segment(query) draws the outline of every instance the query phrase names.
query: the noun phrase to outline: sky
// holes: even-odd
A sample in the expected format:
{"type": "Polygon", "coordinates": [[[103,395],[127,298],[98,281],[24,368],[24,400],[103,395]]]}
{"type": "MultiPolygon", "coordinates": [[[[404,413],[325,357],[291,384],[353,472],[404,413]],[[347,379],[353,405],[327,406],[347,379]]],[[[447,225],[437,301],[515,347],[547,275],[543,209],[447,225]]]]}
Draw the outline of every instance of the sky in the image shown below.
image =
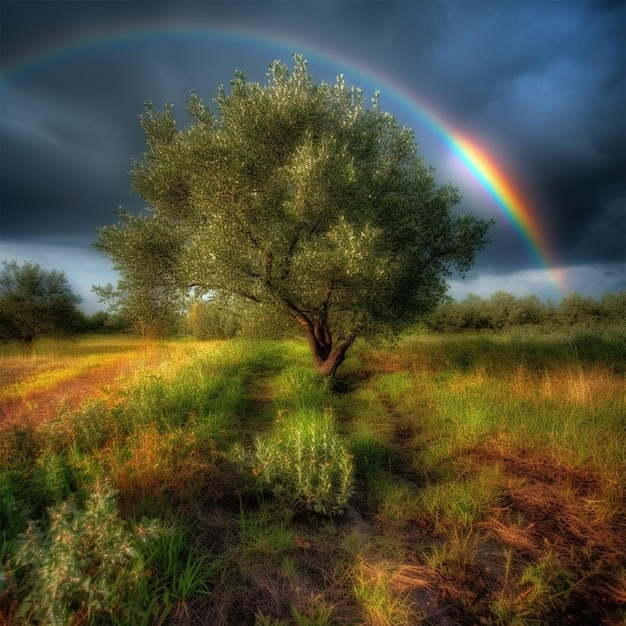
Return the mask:
{"type": "Polygon", "coordinates": [[[98,227],[115,222],[118,206],[138,213],[146,207],[143,199],[130,193],[130,163],[145,151],[139,117],[147,101],[159,109],[172,102],[176,119],[185,127],[185,104],[194,89],[215,112],[213,100],[220,85],[228,86],[236,69],[244,72],[250,81],[265,83],[269,64],[277,58],[291,65],[294,52],[305,56],[315,82],[333,82],[339,73],[370,97],[379,89],[381,106],[414,130],[419,152],[434,169],[438,184],[453,182],[464,198],[455,210],[498,220],[490,232],[492,243],[479,254],[474,267],[464,278],[452,276],[449,294],[457,300],[472,292],[487,297],[499,289],[521,296],[531,293],[556,302],[573,291],[596,298],[604,293],[626,289],[626,2],[534,0],[465,1],[378,0],[184,1],[0,1],[0,260],[34,261],[46,269],[63,270],[88,314],[104,308],[90,288],[118,280],[108,259],[92,249],[98,227]]]}

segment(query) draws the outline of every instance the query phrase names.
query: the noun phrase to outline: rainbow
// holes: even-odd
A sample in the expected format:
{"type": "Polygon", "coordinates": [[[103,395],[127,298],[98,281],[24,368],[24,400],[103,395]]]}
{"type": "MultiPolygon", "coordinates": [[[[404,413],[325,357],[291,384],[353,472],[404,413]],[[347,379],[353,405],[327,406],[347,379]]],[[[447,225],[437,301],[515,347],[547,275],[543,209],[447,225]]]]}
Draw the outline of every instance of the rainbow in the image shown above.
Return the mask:
{"type": "Polygon", "coordinates": [[[45,50],[40,50],[0,75],[0,82],[5,82],[41,68],[49,63],[66,61],[77,55],[123,45],[135,44],[160,39],[207,40],[241,46],[255,45],[272,49],[280,49],[284,59],[297,49],[309,60],[340,69],[337,73],[349,72],[375,86],[386,97],[420,121],[456,155],[495,203],[498,209],[516,230],[535,261],[559,292],[565,293],[566,287],[563,276],[560,272],[538,215],[515,181],[478,142],[465,136],[428,106],[423,99],[407,91],[403,85],[394,84],[378,70],[366,67],[342,53],[332,54],[320,51],[313,45],[275,34],[263,35],[243,29],[238,31],[220,31],[213,29],[200,29],[196,25],[170,28],[140,26],[84,40],[79,39],[45,50]]]}

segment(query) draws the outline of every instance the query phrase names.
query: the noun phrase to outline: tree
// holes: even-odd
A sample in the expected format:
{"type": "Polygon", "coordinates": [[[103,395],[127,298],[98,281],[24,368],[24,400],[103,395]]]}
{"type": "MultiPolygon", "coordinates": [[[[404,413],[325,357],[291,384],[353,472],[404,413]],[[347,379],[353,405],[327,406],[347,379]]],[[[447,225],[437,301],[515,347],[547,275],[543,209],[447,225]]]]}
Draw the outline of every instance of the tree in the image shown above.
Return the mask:
{"type": "Polygon", "coordinates": [[[16,340],[29,344],[37,337],[46,334],[76,332],[81,329],[85,319],[81,311],[76,308],[81,299],[73,293],[64,273],[54,270],[49,271],[42,269],[40,265],[29,262],[19,265],[16,260],[2,262],[3,268],[0,272],[0,339],[4,341],[16,340]]]}
{"type": "Polygon", "coordinates": [[[562,325],[569,326],[577,326],[589,327],[594,325],[601,316],[599,303],[589,296],[584,296],[575,291],[562,299],[558,308],[558,316],[562,325]]]}
{"type": "Polygon", "coordinates": [[[114,225],[100,230],[98,240],[94,247],[110,255],[122,278],[116,285],[93,286],[93,290],[99,297],[101,302],[107,302],[110,310],[129,323],[134,330],[143,336],[158,337],[177,334],[183,322],[183,313],[187,310],[188,292],[179,287],[185,282],[176,265],[182,243],[182,232],[159,219],[146,219],[140,216],[134,216],[120,209],[118,213],[124,222],[124,229],[114,225]]]}
{"type": "Polygon", "coordinates": [[[360,89],[347,87],[341,75],[334,85],[313,83],[305,60],[296,54],[292,72],[277,60],[270,65],[268,85],[249,83],[241,72],[236,72],[229,92],[220,87],[216,100],[219,116],[214,116],[193,91],[186,109],[192,121],[185,130],[178,130],[170,105],[156,113],[148,103],[142,123],[148,149],[142,162],[133,162],[132,188],[149,203],[150,213],[134,217],[122,211],[120,224],[100,228],[96,248],[108,255],[131,288],[200,295],[217,291],[265,304],[288,314],[305,331],[316,367],[322,375],[332,376],[357,336],[388,327],[397,330],[437,304],[446,290],[445,279],[454,267],[463,273],[472,266],[476,251],[485,246],[489,222],[468,215],[454,216],[450,211],[460,198],[451,184],[437,188],[432,171],[417,154],[413,133],[380,108],[377,94],[368,107],[360,89]],[[135,242],[151,232],[158,243],[138,257],[135,242]]]}
{"type": "Polygon", "coordinates": [[[194,337],[201,340],[214,339],[223,339],[232,338],[236,335],[239,328],[239,324],[238,315],[232,309],[229,302],[223,302],[224,298],[219,298],[206,301],[202,300],[195,302],[192,307],[187,320],[187,324],[194,337]]]}
{"type": "Polygon", "coordinates": [[[605,292],[601,298],[598,304],[601,314],[603,322],[607,324],[616,324],[622,326],[626,325],[626,317],[624,313],[626,310],[626,289],[618,292],[605,292]]]}

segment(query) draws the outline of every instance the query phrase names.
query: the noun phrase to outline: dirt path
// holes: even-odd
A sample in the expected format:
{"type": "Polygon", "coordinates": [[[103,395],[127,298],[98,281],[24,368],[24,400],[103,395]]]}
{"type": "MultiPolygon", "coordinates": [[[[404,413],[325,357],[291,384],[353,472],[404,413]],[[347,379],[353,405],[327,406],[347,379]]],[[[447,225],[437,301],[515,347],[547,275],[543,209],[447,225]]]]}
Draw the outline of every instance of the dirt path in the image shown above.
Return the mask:
{"type": "Polygon", "coordinates": [[[148,353],[143,355],[131,354],[123,355],[114,361],[108,361],[102,365],[94,367],[71,379],[63,381],[44,390],[31,393],[23,398],[0,401],[0,428],[18,424],[22,425],[35,426],[55,416],[61,405],[71,411],[77,409],[85,400],[110,399],[113,403],[115,395],[123,378],[152,363],[156,364],[161,359],[157,353],[148,353]]]}

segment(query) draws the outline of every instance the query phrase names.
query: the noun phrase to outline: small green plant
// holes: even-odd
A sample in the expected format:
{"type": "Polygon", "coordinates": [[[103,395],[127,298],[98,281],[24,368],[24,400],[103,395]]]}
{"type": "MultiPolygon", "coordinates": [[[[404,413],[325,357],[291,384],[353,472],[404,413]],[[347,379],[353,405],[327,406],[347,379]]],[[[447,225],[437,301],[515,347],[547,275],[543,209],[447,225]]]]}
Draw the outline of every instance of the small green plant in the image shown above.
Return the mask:
{"type": "Polygon", "coordinates": [[[314,598],[309,608],[305,611],[298,610],[296,607],[292,607],[291,614],[296,626],[333,626],[333,608],[327,604],[322,600],[318,598],[314,598]]]}
{"type": "Polygon", "coordinates": [[[335,421],[330,411],[322,412],[302,409],[291,415],[280,413],[272,433],[257,438],[251,461],[253,472],[261,489],[268,489],[285,509],[292,511],[306,509],[325,514],[340,513],[346,509],[353,490],[353,460],[345,445],[337,434],[335,421]]]}
{"type": "Polygon", "coordinates": [[[221,564],[221,559],[210,559],[205,555],[197,555],[188,548],[184,530],[170,526],[165,528],[150,541],[142,543],[140,547],[152,574],[149,586],[150,596],[159,600],[161,607],[160,613],[163,618],[176,607],[178,612],[184,609],[187,601],[194,595],[205,595],[209,593],[209,584],[215,573],[221,564]]]}
{"type": "Polygon", "coordinates": [[[465,571],[471,568],[477,558],[480,537],[475,533],[456,529],[450,533],[445,542],[439,543],[434,543],[423,552],[423,559],[427,566],[435,571],[445,579],[464,575],[465,571]]]}
{"type": "Polygon", "coordinates": [[[371,562],[359,555],[353,567],[352,578],[354,595],[359,605],[366,624],[370,624],[374,626],[399,626],[411,623],[416,623],[416,617],[409,595],[398,591],[394,582],[396,573],[393,566],[385,562],[371,562]]]}
{"type": "Polygon", "coordinates": [[[285,620],[276,619],[271,616],[265,614],[261,611],[257,611],[255,615],[255,619],[254,626],[288,626],[288,622],[284,621],[285,620]]]}
{"type": "Polygon", "coordinates": [[[81,481],[80,472],[68,462],[66,455],[46,450],[35,462],[30,482],[33,495],[37,504],[42,507],[50,506],[64,500],[77,491],[81,481]]]}
{"type": "Polygon", "coordinates": [[[392,465],[396,460],[394,452],[391,447],[377,440],[373,435],[366,434],[354,437],[351,443],[350,448],[355,460],[356,472],[356,477],[362,481],[367,492],[383,480],[387,473],[391,471],[392,465]]]}
{"type": "Polygon", "coordinates": [[[285,411],[296,410],[313,410],[322,405],[327,398],[329,381],[324,379],[308,366],[293,366],[287,369],[276,379],[275,388],[279,404],[285,411]]]}
{"type": "Polygon", "coordinates": [[[4,562],[8,555],[12,553],[13,547],[19,533],[23,530],[25,525],[24,514],[21,504],[14,494],[15,485],[6,484],[10,481],[4,480],[6,476],[0,476],[0,565],[4,562]]]}
{"type": "Polygon", "coordinates": [[[32,428],[26,428],[14,427],[12,428],[4,428],[0,437],[0,471],[10,470],[30,466],[36,457],[40,453],[40,449],[32,428]]]}
{"type": "Polygon", "coordinates": [[[260,512],[256,514],[240,511],[239,520],[239,535],[242,554],[251,555],[253,561],[259,559],[270,561],[276,555],[295,546],[295,534],[293,530],[286,528],[284,524],[275,523],[269,515],[266,506],[262,506],[260,512]]]}
{"type": "Polygon", "coordinates": [[[49,510],[50,524],[48,530],[31,521],[21,539],[6,542],[9,548],[17,544],[13,557],[8,559],[8,570],[2,574],[20,604],[15,618],[29,624],[86,623],[146,624],[150,618],[163,619],[173,611],[183,612],[190,597],[209,593],[209,581],[222,562],[218,559],[209,559],[207,555],[197,555],[188,547],[183,530],[156,522],[144,521],[132,529],[119,518],[113,490],[105,484],[99,485],[82,509],[72,499],[49,510]]]}
{"type": "Polygon", "coordinates": [[[385,485],[383,481],[378,485],[380,502],[379,507],[381,513],[385,520],[399,525],[408,523],[411,518],[419,514],[421,507],[421,502],[413,485],[407,482],[392,481],[388,478],[385,485]]]}
{"type": "Polygon", "coordinates": [[[82,509],[73,499],[49,509],[50,526],[46,529],[34,522],[30,522],[12,558],[8,559],[8,582],[20,603],[15,618],[29,624],[109,623],[118,624],[147,624],[151,618],[164,619],[174,608],[183,605],[192,595],[207,594],[209,582],[221,562],[193,554],[186,545],[183,531],[154,521],[145,521],[132,529],[119,517],[115,499],[115,491],[106,483],[98,484],[82,509]]]}
{"type": "Polygon", "coordinates": [[[112,438],[116,430],[116,425],[114,420],[115,414],[107,405],[105,401],[99,400],[91,400],[84,403],[77,413],[72,416],[73,428],[73,436],[75,445],[81,450],[93,454],[97,454],[100,449],[112,438]]]}

